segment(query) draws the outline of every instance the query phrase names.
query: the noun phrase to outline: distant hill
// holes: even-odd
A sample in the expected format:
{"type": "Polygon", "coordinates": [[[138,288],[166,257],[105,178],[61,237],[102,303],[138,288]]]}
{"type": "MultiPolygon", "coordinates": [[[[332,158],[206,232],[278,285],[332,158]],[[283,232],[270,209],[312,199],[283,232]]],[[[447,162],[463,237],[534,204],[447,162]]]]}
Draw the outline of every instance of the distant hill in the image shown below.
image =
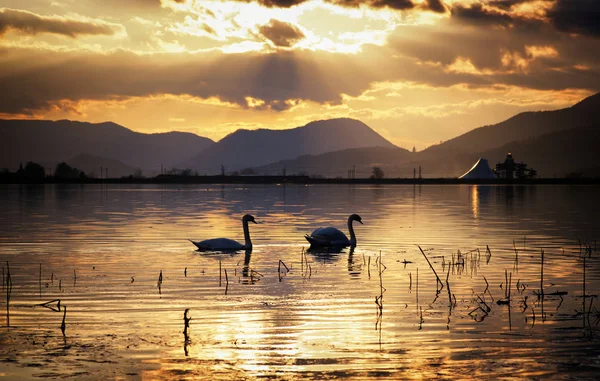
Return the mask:
{"type": "Polygon", "coordinates": [[[369,147],[377,146],[391,148],[396,147],[365,124],[357,120],[345,118],[315,121],[301,127],[285,130],[239,130],[227,136],[216,144],[204,150],[190,160],[182,163],[181,167],[189,167],[202,173],[218,173],[222,164],[228,172],[248,167],[260,166],[282,160],[293,159],[302,155],[312,155],[352,148],[369,147]]]}
{"type": "Polygon", "coordinates": [[[524,162],[538,171],[539,177],[563,177],[570,173],[578,173],[590,176],[600,176],[600,155],[599,151],[600,143],[600,125],[575,128],[546,134],[535,138],[513,142],[498,148],[484,152],[482,156],[494,158],[493,164],[504,160],[507,152],[512,152],[516,162],[524,162]]]}
{"type": "Polygon", "coordinates": [[[420,152],[420,160],[439,159],[457,154],[465,154],[485,151],[499,147],[511,142],[529,139],[550,133],[580,127],[600,124],[600,93],[589,97],[571,107],[552,111],[524,112],[498,124],[480,127],[438,145],[432,146],[420,152]]]}
{"type": "MultiPolygon", "coordinates": [[[[82,154],[65,161],[66,163],[73,167],[85,172],[89,176],[98,178],[101,176],[100,171],[102,167],[103,172],[107,169],[109,170],[108,175],[110,178],[129,176],[135,174],[136,168],[131,167],[117,160],[99,157],[86,154],[82,154]]],[[[102,176],[106,176],[105,172],[102,176]]]]}
{"type": "Polygon", "coordinates": [[[257,173],[280,173],[285,165],[288,174],[303,172],[312,175],[323,175],[327,177],[347,177],[347,171],[355,164],[357,177],[369,177],[370,168],[376,164],[381,167],[387,177],[412,177],[414,168],[422,167],[422,175],[429,178],[446,177],[458,177],[467,172],[480,157],[486,157],[492,166],[504,160],[508,152],[512,152],[516,162],[524,162],[538,171],[539,177],[563,177],[571,172],[580,173],[586,176],[600,176],[600,136],[600,94],[596,94],[568,108],[554,111],[530,112],[523,113],[497,124],[478,128],[441,144],[433,146],[421,152],[413,153],[400,149],[363,148],[354,150],[346,150],[313,156],[302,156],[292,160],[278,162],[256,168],[257,173]]]}
{"type": "Polygon", "coordinates": [[[357,178],[371,176],[373,166],[383,166],[385,177],[407,177],[412,176],[412,169],[408,170],[403,166],[394,164],[407,162],[414,154],[405,149],[397,147],[368,147],[366,148],[356,148],[343,150],[316,155],[304,155],[292,160],[287,160],[255,168],[256,174],[281,175],[284,167],[288,175],[296,174],[321,175],[328,177],[348,178],[348,170],[354,169],[357,178]]]}
{"type": "Polygon", "coordinates": [[[54,121],[38,120],[0,120],[0,147],[2,151],[0,158],[0,167],[17,168],[21,162],[33,161],[52,166],[59,162],[68,160],[80,154],[84,154],[117,160],[131,167],[160,172],[160,165],[170,166],[183,161],[214,144],[212,140],[189,133],[177,132],[150,134],[137,133],[117,124],[109,122],[95,124],[65,120],[54,121]]]}

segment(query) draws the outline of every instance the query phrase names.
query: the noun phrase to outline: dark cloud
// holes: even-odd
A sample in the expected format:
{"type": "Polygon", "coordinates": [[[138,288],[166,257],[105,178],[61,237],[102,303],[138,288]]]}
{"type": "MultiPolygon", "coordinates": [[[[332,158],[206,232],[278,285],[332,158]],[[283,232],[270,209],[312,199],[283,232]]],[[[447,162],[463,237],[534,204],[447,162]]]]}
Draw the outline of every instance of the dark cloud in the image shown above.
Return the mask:
{"type": "Polygon", "coordinates": [[[600,37],[600,1],[596,0],[557,0],[554,6],[547,14],[556,28],[564,32],[582,34],[598,37],[600,37]]]}
{"type": "Polygon", "coordinates": [[[106,24],[90,22],[86,22],[63,18],[42,16],[27,11],[8,9],[0,9],[0,36],[10,29],[17,30],[23,33],[30,34],[49,33],[62,35],[72,37],[79,35],[113,35],[115,32],[112,27],[106,24]]]}
{"type": "Polygon", "coordinates": [[[280,110],[288,107],[286,100],[310,100],[320,103],[340,104],[342,93],[357,95],[368,86],[368,77],[361,77],[356,66],[350,63],[338,68],[342,55],[310,52],[295,52],[227,54],[220,53],[137,55],[122,51],[107,54],[54,52],[12,48],[0,50],[0,88],[11,89],[0,93],[0,113],[29,113],[38,109],[46,109],[63,100],[76,101],[87,99],[103,100],[163,94],[188,95],[204,98],[217,97],[221,100],[247,106],[246,97],[264,100],[266,108],[280,110]]]}
{"type": "MultiPolygon", "coordinates": [[[[375,8],[382,8],[386,7],[391,9],[404,10],[411,9],[415,6],[412,0],[325,0],[325,2],[347,7],[354,7],[365,6],[375,8]]],[[[301,4],[309,0],[238,0],[236,1],[249,2],[257,2],[267,7],[272,7],[287,8],[301,4]]],[[[439,2],[439,0],[433,0],[433,2],[439,2]]]]}
{"type": "MultiPolygon", "coordinates": [[[[534,0],[488,0],[486,4],[490,5],[490,6],[494,7],[507,11],[509,10],[516,5],[536,1],[534,0]]],[[[553,0],[548,0],[551,1],[553,0]]]]}
{"type": "Polygon", "coordinates": [[[398,10],[405,10],[414,8],[414,3],[410,0],[327,0],[327,1],[338,5],[350,7],[354,7],[365,6],[373,8],[385,8],[385,7],[398,10]]]}
{"type": "Polygon", "coordinates": [[[507,14],[501,13],[492,9],[484,8],[481,3],[473,3],[468,7],[458,4],[454,5],[451,10],[452,17],[459,22],[484,26],[488,25],[495,26],[501,26],[505,27],[509,25],[513,22],[513,18],[507,14]]]}
{"type": "Polygon", "coordinates": [[[561,33],[550,26],[533,34],[518,26],[510,31],[500,28],[483,33],[473,33],[472,29],[448,22],[442,25],[400,26],[385,46],[364,45],[362,53],[354,55],[307,50],[260,53],[225,54],[220,52],[141,55],[120,51],[104,54],[85,52],[56,52],[11,48],[0,49],[0,88],[11,90],[0,92],[0,113],[18,114],[58,107],[66,101],[122,99],[164,94],[187,95],[203,98],[215,97],[248,108],[247,97],[264,101],[263,109],[282,110],[290,107],[290,100],[302,100],[325,104],[341,104],[343,95],[358,96],[376,82],[408,81],[442,87],[463,84],[474,87],[509,85],[548,90],[579,89],[600,90],[600,75],[595,52],[600,51],[600,40],[590,38],[576,43],[579,37],[561,33]],[[503,66],[502,58],[505,53],[517,54],[530,60],[527,72],[503,66]],[[446,68],[459,57],[467,59],[486,74],[450,71],[446,68]],[[532,46],[552,46],[559,52],[558,56],[529,59],[527,47],[532,46]],[[590,67],[586,71],[581,65],[590,67]]]}
{"type": "Polygon", "coordinates": [[[269,23],[260,27],[259,26],[259,31],[264,37],[273,42],[276,46],[283,47],[290,47],[305,37],[302,31],[294,25],[274,19],[271,19],[269,23]]]}
{"type": "Polygon", "coordinates": [[[442,0],[427,0],[426,3],[426,8],[434,12],[439,13],[445,13],[446,9],[444,5],[442,0]]]}

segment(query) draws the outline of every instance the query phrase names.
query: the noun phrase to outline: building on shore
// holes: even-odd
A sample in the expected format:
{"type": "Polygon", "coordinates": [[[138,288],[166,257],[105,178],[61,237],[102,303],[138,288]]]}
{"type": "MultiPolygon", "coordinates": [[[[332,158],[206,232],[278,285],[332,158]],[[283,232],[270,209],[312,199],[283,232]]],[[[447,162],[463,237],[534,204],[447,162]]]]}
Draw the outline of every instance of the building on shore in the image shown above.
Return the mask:
{"type": "Polygon", "coordinates": [[[534,179],[537,175],[537,170],[530,168],[528,168],[526,164],[522,162],[520,163],[516,163],[513,158],[511,153],[508,153],[506,158],[504,162],[495,164],[494,173],[500,178],[509,180],[518,179],[534,179]]]}
{"type": "Polygon", "coordinates": [[[470,170],[461,176],[460,179],[470,180],[489,179],[496,179],[497,177],[495,173],[491,170],[487,159],[481,157],[473,166],[470,170]]]}

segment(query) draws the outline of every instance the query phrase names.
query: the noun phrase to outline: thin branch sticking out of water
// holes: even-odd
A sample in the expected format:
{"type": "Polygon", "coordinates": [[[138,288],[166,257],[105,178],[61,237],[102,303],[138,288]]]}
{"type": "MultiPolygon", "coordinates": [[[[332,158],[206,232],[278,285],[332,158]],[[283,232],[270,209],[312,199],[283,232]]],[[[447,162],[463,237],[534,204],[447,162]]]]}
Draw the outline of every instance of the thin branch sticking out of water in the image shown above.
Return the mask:
{"type": "Polygon", "coordinates": [[[157,286],[159,291],[159,295],[163,294],[162,293],[161,288],[162,288],[163,278],[162,270],[160,270],[159,277],[157,282],[157,286]]]}
{"type": "Polygon", "coordinates": [[[436,293],[440,294],[439,293],[444,287],[444,285],[431,263],[424,252],[421,247],[417,245],[417,246],[425,258],[430,267],[434,273],[436,277],[437,282],[436,285],[436,293]],[[437,286],[439,285],[440,287],[437,286]]]}
{"type": "Polygon", "coordinates": [[[63,310],[64,310],[62,322],[61,327],[60,326],[63,336],[65,336],[66,324],[65,322],[66,318],[67,306],[65,305],[63,310]]]}
{"type": "Polygon", "coordinates": [[[278,269],[278,273],[279,281],[281,282],[284,275],[285,275],[290,271],[286,264],[281,260],[279,260],[278,269]],[[285,271],[283,274],[282,271],[282,264],[285,269],[285,271]]]}
{"type": "Polygon", "coordinates": [[[189,335],[190,323],[191,319],[192,320],[191,316],[188,316],[189,311],[188,307],[184,312],[183,318],[184,322],[184,332],[183,330],[184,338],[184,350],[185,356],[189,356],[188,350],[188,346],[191,342],[189,335]]]}
{"type": "Polygon", "coordinates": [[[49,309],[55,312],[60,312],[61,310],[61,303],[60,299],[56,299],[43,303],[37,304],[34,306],[41,306],[49,309]],[[51,305],[56,302],[56,306],[51,305]]]}

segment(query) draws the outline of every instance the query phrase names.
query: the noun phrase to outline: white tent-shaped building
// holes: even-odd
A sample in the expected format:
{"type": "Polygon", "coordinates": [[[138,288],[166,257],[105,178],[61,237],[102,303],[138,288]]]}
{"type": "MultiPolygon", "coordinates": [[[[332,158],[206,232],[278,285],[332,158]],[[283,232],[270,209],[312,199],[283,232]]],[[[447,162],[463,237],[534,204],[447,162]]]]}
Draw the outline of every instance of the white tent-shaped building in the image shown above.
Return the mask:
{"type": "Polygon", "coordinates": [[[479,179],[495,179],[498,177],[494,173],[490,168],[487,159],[483,158],[480,158],[471,169],[460,177],[460,179],[472,180],[479,179]]]}

